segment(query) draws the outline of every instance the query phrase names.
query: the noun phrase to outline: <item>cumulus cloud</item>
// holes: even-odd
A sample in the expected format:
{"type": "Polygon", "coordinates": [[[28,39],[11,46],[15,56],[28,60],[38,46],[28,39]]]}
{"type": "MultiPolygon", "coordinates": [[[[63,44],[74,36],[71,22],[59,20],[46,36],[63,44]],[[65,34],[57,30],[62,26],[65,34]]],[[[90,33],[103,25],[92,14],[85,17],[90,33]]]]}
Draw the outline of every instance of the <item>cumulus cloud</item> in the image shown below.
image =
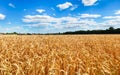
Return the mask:
{"type": "Polygon", "coordinates": [[[120,16],[104,16],[103,19],[104,19],[103,23],[101,23],[103,26],[108,27],[113,26],[111,27],[116,27],[116,28],[120,27],[120,16]]]}
{"type": "Polygon", "coordinates": [[[107,20],[103,23],[106,25],[112,25],[110,26],[120,25],[120,20],[118,19],[110,19],[112,20],[107,20]]]}
{"type": "Polygon", "coordinates": [[[103,20],[105,21],[99,22],[98,21],[97,23],[96,18],[101,17],[101,15],[95,14],[90,14],[86,16],[86,15],[81,14],[81,16],[77,15],[79,16],[73,16],[57,17],[57,18],[52,16],[46,15],[28,15],[24,16],[24,18],[22,19],[25,24],[26,22],[26,26],[33,27],[42,27],[40,26],[44,27],[43,26],[47,28],[49,28],[49,27],[53,29],[66,29],[64,30],[69,29],[78,29],[76,28],[87,29],[85,30],[90,29],[102,29],[106,28],[105,29],[111,26],[115,27],[119,27],[120,21],[120,17],[118,16],[116,16],[116,19],[112,16],[108,18],[108,16],[104,16],[107,18],[103,20]],[[112,19],[109,19],[110,18],[112,19]]]}
{"type": "Polygon", "coordinates": [[[73,11],[74,10],[79,7],[77,6],[79,5],[74,5],[69,9],[73,11]]]}
{"type": "Polygon", "coordinates": [[[0,14],[0,20],[4,20],[6,16],[4,14],[0,14]]]}
{"type": "Polygon", "coordinates": [[[4,29],[8,31],[13,30],[19,30],[23,28],[19,26],[15,26],[17,27],[6,28],[4,29]]]}
{"type": "Polygon", "coordinates": [[[90,6],[94,5],[97,1],[98,0],[82,0],[82,2],[84,5],[85,6],[90,6]]]}
{"type": "Polygon", "coordinates": [[[13,8],[15,8],[15,5],[11,3],[9,3],[9,6],[13,8]]]}
{"type": "Polygon", "coordinates": [[[90,25],[95,26],[98,24],[93,20],[95,19],[81,19],[76,22],[70,22],[62,27],[65,28],[80,28],[78,27],[83,28],[84,28],[88,26],[92,26],[90,25]]]}
{"type": "Polygon", "coordinates": [[[46,15],[26,15],[25,17],[24,15],[23,22],[24,22],[28,24],[28,26],[34,27],[45,26],[51,26],[51,27],[60,29],[63,28],[61,29],[68,28],[83,27],[84,25],[88,25],[86,26],[91,25],[97,25],[97,23],[92,19],[80,19],[80,17],[71,17],[69,16],[65,17],[61,17],[57,18],[46,15]]]}
{"type": "MultiPolygon", "coordinates": [[[[52,17],[47,15],[32,15],[34,16],[30,15],[25,15],[27,16],[24,16],[23,22],[29,23],[34,22],[51,22],[55,19],[52,17]]],[[[56,21],[57,20],[55,20],[55,21],[56,21]]]]}
{"type": "Polygon", "coordinates": [[[73,4],[69,2],[66,2],[62,4],[58,4],[57,7],[61,10],[67,9],[68,8],[72,6],[73,6],[73,4]]]}
{"type": "Polygon", "coordinates": [[[120,15],[120,10],[119,10],[114,13],[118,15],[119,13],[120,15]]]}
{"type": "Polygon", "coordinates": [[[36,10],[38,13],[42,13],[46,11],[43,9],[38,9],[36,10]]]}
{"type": "Polygon", "coordinates": [[[4,33],[11,32],[19,32],[24,31],[22,32],[26,31],[22,26],[18,26],[10,27],[2,27],[1,25],[0,30],[0,31],[4,33]]]}
{"type": "Polygon", "coordinates": [[[120,27],[120,16],[106,16],[102,18],[107,20],[104,21],[104,25],[108,25],[109,27],[109,25],[115,27],[115,26],[120,27]]]}
{"type": "Polygon", "coordinates": [[[98,18],[102,16],[98,14],[81,14],[81,16],[79,17],[84,18],[98,18]]]}
{"type": "Polygon", "coordinates": [[[104,19],[120,19],[120,16],[106,16],[104,17],[102,18],[104,19]]]}

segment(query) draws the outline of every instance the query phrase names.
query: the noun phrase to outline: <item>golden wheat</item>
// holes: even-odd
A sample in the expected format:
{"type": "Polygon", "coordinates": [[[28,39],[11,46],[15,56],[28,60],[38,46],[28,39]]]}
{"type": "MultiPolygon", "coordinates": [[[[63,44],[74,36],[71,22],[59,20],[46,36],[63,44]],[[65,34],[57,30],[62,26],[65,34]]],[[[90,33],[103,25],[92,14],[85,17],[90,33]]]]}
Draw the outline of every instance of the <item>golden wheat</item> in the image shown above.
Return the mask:
{"type": "Polygon", "coordinates": [[[0,75],[120,75],[120,35],[43,35],[37,36],[31,35],[33,36],[7,35],[9,36],[4,35],[6,36],[0,36],[0,75]]]}

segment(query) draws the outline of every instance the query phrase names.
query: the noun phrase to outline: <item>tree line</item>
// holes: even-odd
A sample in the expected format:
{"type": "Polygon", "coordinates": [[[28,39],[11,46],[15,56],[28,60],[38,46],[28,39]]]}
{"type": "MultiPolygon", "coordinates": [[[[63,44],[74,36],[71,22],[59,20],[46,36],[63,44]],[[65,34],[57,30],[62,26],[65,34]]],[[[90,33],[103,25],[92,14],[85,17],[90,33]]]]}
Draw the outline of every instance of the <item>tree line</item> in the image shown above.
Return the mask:
{"type": "Polygon", "coordinates": [[[62,34],[120,34],[120,28],[114,29],[116,28],[111,27],[105,30],[90,30],[84,31],[82,30],[70,32],[65,32],[62,34]]]}
{"type": "Polygon", "coordinates": [[[44,34],[38,33],[19,33],[15,32],[11,33],[2,33],[0,34],[7,35],[60,35],[73,34],[120,34],[120,28],[114,29],[116,28],[110,27],[108,29],[104,30],[86,30],[85,32],[85,30],[71,31],[60,33],[61,32],[57,33],[48,33],[44,34]]]}

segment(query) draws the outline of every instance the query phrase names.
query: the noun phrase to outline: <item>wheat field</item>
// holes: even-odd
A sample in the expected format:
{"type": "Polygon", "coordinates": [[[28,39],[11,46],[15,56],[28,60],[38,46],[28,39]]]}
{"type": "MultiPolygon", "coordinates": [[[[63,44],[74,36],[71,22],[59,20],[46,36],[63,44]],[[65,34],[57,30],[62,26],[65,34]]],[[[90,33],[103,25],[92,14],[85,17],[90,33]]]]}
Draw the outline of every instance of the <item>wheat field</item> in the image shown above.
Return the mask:
{"type": "Polygon", "coordinates": [[[24,35],[1,35],[0,38],[0,75],[120,75],[120,35],[30,35],[32,36],[24,35]]]}

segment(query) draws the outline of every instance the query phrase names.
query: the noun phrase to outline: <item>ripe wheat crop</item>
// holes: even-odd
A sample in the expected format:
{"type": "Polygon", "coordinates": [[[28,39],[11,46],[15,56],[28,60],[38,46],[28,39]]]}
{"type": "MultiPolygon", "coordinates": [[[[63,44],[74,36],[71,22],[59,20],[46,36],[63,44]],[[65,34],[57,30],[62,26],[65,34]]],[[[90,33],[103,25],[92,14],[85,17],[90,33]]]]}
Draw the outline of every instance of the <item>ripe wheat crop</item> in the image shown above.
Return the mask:
{"type": "Polygon", "coordinates": [[[31,35],[33,36],[9,35],[4,35],[6,36],[1,35],[0,38],[0,75],[120,75],[120,35],[43,35],[37,36],[31,35]]]}

